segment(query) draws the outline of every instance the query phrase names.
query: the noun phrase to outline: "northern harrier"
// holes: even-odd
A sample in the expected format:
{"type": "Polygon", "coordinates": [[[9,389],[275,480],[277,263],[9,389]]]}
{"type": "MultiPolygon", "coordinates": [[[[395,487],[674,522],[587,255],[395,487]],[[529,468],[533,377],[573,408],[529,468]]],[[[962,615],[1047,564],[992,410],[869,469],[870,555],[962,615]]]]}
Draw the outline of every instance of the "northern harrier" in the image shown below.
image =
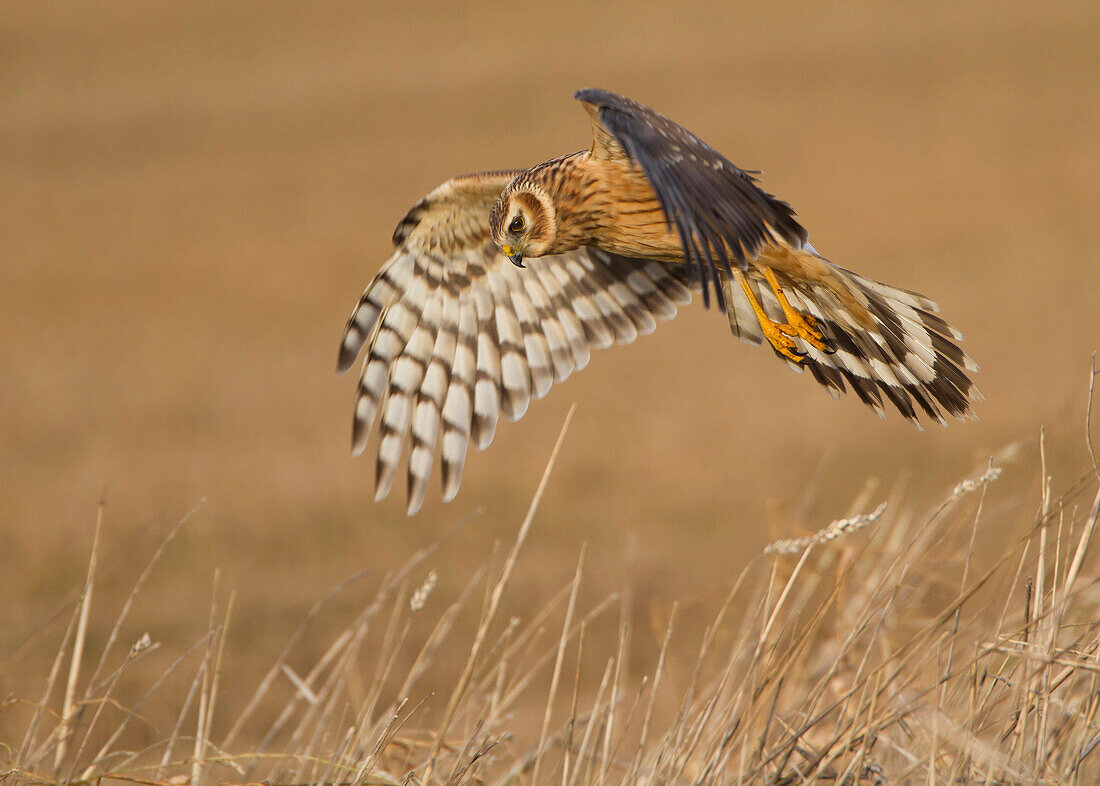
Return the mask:
{"type": "Polygon", "coordinates": [[[483,449],[491,443],[500,413],[515,421],[524,415],[530,403],[588,363],[591,349],[628,343],[674,315],[700,289],[705,306],[713,294],[734,335],[754,345],[766,341],[792,369],[807,371],[836,398],[849,387],[882,417],[884,398],[916,424],[918,408],[942,425],[943,413],[972,419],[971,402],[979,397],[965,372],[978,368],[955,343],[962,336],[935,314],[937,305],[922,295],[876,282],[830,263],[811,246],[790,205],[761,190],[755,178],[676,123],[641,104],[606,91],[589,89],[574,94],[591,117],[594,137],[591,148],[520,171],[489,172],[450,179],[420,200],[399,223],[392,238],[396,249],[362,295],[345,328],[337,367],[345,372],[368,345],[354,414],[353,454],[362,453],[380,410],[375,499],[387,495],[408,441],[408,512],[420,508],[438,444],[445,501],[456,495],[469,442],[483,449]]]}

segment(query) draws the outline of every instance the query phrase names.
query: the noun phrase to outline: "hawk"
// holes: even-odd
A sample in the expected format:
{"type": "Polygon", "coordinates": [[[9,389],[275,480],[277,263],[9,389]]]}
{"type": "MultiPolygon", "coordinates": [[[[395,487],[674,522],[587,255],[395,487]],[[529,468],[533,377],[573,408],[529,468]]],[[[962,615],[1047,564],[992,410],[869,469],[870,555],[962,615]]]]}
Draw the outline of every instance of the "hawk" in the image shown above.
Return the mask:
{"type": "Polygon", "coordinates": [[[456,496],[469,444],[483,450],[491,443],[500,415],[516,421],[553,386],[588,364],[591,350],[630,342],[671,318],[699,292],[706,307],[713,297],[735,336],[754,345],[766,342],[793,370],[806,371],[835,398],[849,388],[882,418],[886,401],[919,427],[917,410],[944,426],[944,414],[973,419],[972,402],[980,397],[967,375],[978,368],[957,345],[962,335],[937,315],[937,304],[923,295],[877,282],[831,263],[815,250],[789,204],[762,190],[753,172],[742,170],[692,133],[650,108],[605,90],[585,89],[574,94],[592,119],[592,147],[524,170],[488,172],[449,179],[416,203],[399,223],[393,235],[394,252],[367,287],[346,324],[337,369],[345,372],[367,346],[354,412],[352,452],[362,453],[378,417],[376,501],[388,495],[407,444],[407,513],[420,509],[438,448],[444,501],[456,496]]]}

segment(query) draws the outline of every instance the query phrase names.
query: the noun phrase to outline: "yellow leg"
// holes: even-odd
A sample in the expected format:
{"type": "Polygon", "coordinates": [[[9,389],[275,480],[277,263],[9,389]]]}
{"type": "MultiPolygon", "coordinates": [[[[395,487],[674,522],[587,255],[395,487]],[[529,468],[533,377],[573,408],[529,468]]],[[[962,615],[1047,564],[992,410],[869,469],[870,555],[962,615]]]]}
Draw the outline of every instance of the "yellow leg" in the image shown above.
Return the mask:
{"type": "Polygon", "coordinates": [[[780,286],[773,270],[767,267],[761,266],[762,273],[775,294],[787,320],[787,324],[778,326],[780,330],[789,336],[802,338],[806,342],[820,351],[828,352],[832,351],[819,327],[815,319],[810,315],[802,314],[792,307],[780,286]]]}
{"type": "Polygon", "coordinates": [[[802,363],[805,359],[805,354],[797,350],[795,342],[789,336],[798,335],[791,326],[774,322],[767,316],[752,290],[746,277],[742,271],[734,269],[734,275],[744,292],[761,326],[764,336],[777,352],[796,363],[802,363]]]}

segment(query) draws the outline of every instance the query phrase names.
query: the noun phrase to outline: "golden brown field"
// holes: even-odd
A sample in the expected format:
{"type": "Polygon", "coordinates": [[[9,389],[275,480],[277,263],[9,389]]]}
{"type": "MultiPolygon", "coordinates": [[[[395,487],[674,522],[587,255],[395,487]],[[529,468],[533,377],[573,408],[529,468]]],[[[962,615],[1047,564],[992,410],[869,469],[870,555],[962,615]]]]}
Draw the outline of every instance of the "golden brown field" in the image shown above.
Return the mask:
{"type": "MultiPolygon", "coordinates": [[[[362,699],[385,644],[389,615],[433,569],[439,581],[392,667],[402,677],[445,610],[485,564],[490,570],[454,623],[455,637],[420,683],[424,729],[439,723],[474,639],[479,619],[570,405],[577,413],[503,599],[491,641],[518,615],[524,630],[571,579],[586,544],[578,617],[615,592],[625,600],[586,627],[580,697],[591,708],[608,658],[617,654],[620,619],[632,623],[622,682],[636,692],[643,674],[654,674],[674,604],[679,658],[668,658],[652,729],[672,729],[705,631],[746,565],[751,587],[731,611],[732,631],[763,614],[749,601],[786,580],[796,561],[760,557],[769,541],[802,536],[905,490],[874,538],[918,520],[1008,443],[1019,443],[989,495],[974,547],[973,581],[1034,525],[1041,498],[1040,427],[1057,497],[1090,467],[1083,437],[1090,356],[1099,343],[1095,232],[1100,176],[1100,8],[1089,2],[985,2],[700,4],[556,3],[532,10],[511,4],[0,4],[0,395],[4,411],[0,463],[0,761],[21,741],[40,695],[84,584],[99,499],[106,498],[88,645],[97,658],[138,574],[172,526],[197,506],[140,593],[120,633],[120,653],[147,630],[157,646],[121,675],[114,698],[128,706],[208,629],[214,573],[220,615],[234,592],[212,736],[221,741],[308,610],[345,577],[371,571],[324,607],[290,660],[303,676],[402,564],[480,511],[392,590],[361,651],[362,686],[349,687],[349,702],[362,699]],[[764,170],[764,186],[794,204],[817,249],[849,269],[935,297],[981,367],[979,421],[917,431],[894,415],[881,423],[852,397],[835,402],[762,351],[732,340],[721,316],[694,306],[634,345],[601,353],[468,462],[459,499],[444,507],[433,489],[421,514],[406,519],[400,493],[374,505],[372,460],[348,458],[353,380],[332,375],[341,326],[362,288],[389,253],[392,226],[419,196],[454,173],[531,164],[589,144],[588,121],[569,95],[592,84],[630,94],[685,124],[742,166],[764,170]]],[[[968,496],[942,536],[957,550],[913,558],[937,589],[906,608],[936,614],[958,594],[976,500],[968,496]]],[[[169,735],[205,652],[200,645],[144,706],[127,745],[140,746],[169,735]]],[[[509,717],[527,742],[538,742],[566,597],[560,599],[528,661],[552,654],[509,717]]],[[[1071,560],[1095,490],[1089,486],[1068,506],[1055,565],[1071,560]]],[[[269,696],[236,747],[252,749],[284,701],[269,696]]],[[[552,735],[567,714],[576,641],[566,657],[552,735]]],[[[854,554],[898,554],[852,534],[854,554]]],[[[994,593],[1003,602],[1021,551],[994,593]]],[[[63,663],[51,707],[58,708],[68,662],[63,663]]],[[[1096,577],[1093,552],[1085,552],[1082,576],[1096,577]]],[[[1086,597],[1078,623],[1096,613],[1086,597]]],[[[1024,573],[1034,577],[1035,540],[1024,573]]]]}

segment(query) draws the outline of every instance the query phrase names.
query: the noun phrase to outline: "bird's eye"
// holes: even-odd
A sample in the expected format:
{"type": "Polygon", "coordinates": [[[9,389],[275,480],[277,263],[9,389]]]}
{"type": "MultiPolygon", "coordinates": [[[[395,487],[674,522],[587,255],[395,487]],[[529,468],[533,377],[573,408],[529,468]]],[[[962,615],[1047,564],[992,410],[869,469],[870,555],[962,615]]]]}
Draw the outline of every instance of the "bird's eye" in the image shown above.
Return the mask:
{"type": "Polygon", "coordinates": [[[509,231],[513,233],[518,233],[523,231],[524,227],[524,219],[520,216],[516,216],[511,222],[509,226],[509,231]]]}

